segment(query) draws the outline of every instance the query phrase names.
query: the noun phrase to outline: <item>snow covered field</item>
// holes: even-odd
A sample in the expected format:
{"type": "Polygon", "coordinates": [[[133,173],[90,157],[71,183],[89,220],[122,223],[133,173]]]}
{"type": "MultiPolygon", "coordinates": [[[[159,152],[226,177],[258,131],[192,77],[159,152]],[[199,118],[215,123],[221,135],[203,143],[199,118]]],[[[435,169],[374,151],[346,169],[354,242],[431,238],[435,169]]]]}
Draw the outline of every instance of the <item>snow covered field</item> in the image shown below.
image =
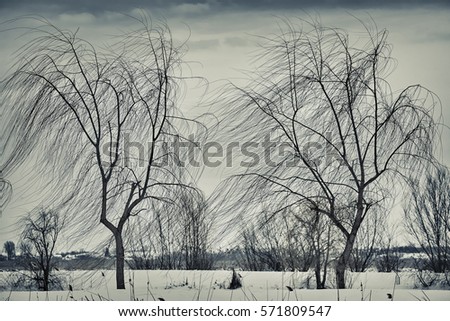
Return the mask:
{"type": "Polygon", "coordinates": [[[110,270],[104,271],[65,271],[59,272],[67,283],[67,290],[63,291],[40,292],[32,291],[13,291],[6,289],[7,279],[11,276],[10,272],[0,272],[0,282],[3,290],[0,294],[0,300],[15,300],[36,301],[55,300],[59,301],[74,300],[87,300],[91,301],[110,300],[171,300],[183,301],[188,300],[199,301],[316,301],[320,300],[329,301],[389,301],[388,294],[392,295],[394,301],[450,301],[450,291],[438,287],[424,290],[417,288],[417,280],[413,272],[403,272],[399,274],[370,272],[360,273],[348,273],[348,289],[338,291],[332,288],[332,274],[330,273],[330,289],[322,290],[315,290],[314,279],[312,273],[302,272],[254,272],[238,271],[242,278],[243,287],[235,290],[226,289],[232,276],[231,271],[188,271],[174,270],[170,271],[154,270],[148,270],[126,271],[127,289],[123,290],[115,290],[115,272],[110,270]],[[73,290],[69,292],[69,283],[73,290]]]}

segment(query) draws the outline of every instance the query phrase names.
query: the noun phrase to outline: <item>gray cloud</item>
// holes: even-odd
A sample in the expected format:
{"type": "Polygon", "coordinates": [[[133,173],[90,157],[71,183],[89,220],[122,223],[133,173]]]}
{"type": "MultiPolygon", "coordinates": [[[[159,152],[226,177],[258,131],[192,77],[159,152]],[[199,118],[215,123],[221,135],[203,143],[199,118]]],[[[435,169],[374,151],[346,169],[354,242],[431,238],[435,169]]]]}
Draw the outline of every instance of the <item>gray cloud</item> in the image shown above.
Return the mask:
{"type": "Polygon", "coordinates": [[[224,39],[224,44],[228,45],[232,47],[244,47],[249,45],[249,41],[246,39],[242,37],[228,37],[224,39]]]}
{"type": "Polygon", "coordinates": [[[219,47],[220,43],[218,39],[204,39],[206,40],[201,40],[189,41],[188,45],[189,49],[194,50],[216,49],[219,47]]]}
{"type": "Polygon", "coordinates": [[[396,1],[388,0],[378,0],[380,1],[366,0],[362,1],[356,0],[327,0],[323,1],[311,0],[250,0],[246,1],[232,0],[176,0],[172,1],[156,0],[133,0],[121,1],[99,0],[94,1],[90,0],[59,0],[61,1],[47,0],[36,1],[32,0],[0,0],[0,10],[8,10],[37,13],[59,13],[64,12],[73,13],[86,12],[94,14],[99,14],[110,11],[121,12],[127,12],[136,8],[140,8],[153,11],[162,11],[167,14],[180,15],[204,15],[208,13],[214,13],[226,11],[282,10],[297,9],[364,9],[382,8],[386,9],[407,8],[438,7],[443,7],[450,8],[450,2],[447,0],[431,0],[427,1],[415,0],[400,0],[396,1]]]}

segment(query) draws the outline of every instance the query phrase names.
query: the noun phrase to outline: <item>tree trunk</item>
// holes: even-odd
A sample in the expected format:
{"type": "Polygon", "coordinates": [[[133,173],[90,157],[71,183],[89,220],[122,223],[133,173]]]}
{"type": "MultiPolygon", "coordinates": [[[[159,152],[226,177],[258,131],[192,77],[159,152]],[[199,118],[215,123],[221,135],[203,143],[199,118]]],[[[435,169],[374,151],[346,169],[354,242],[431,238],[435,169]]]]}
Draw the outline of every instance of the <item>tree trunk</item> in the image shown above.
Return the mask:
{"type": "Polygon", "coordinates": [[[346,264],[347,266],[344,256],[344,254],[342,254],[339,258],[336,265],[336,284],[338,289],[345,289],[345,274],[346,264]]]}
{"type": "Polygon", "coordinates": [[[346,240],[346,242],[344,250],[340,257],[338,258],[336,266],[336,280],[337,288],[340,289],[345,289],[346,285],[345,284],[345,272],[349,262],[350,258],[351,252],[353,248],[356,237],[356,233],[353,233],[349,235],[349,236],[346,240]]]}
{"type": "Polygon", "coordinates": [[[124,256],[124,250],[123,241],[122,237],[121,232],[118,231],[115,235],[116,249],[116,285],[117,289],[125,289],[124,268],[125,263],[124,256]]]}
{"type": "Polygon", "coordinates": [[[48,269],[44,269],[43,274],[43,291],[49,291],[49,271],[48,269]]]}
{"type": "Polygon", "coordinates": [[[316,285],[316,289],[324,289],[325,287],[324,283],[321,277],[321,271],[320,262],[318,259],[315,265],[315,269],[316,285]]]}

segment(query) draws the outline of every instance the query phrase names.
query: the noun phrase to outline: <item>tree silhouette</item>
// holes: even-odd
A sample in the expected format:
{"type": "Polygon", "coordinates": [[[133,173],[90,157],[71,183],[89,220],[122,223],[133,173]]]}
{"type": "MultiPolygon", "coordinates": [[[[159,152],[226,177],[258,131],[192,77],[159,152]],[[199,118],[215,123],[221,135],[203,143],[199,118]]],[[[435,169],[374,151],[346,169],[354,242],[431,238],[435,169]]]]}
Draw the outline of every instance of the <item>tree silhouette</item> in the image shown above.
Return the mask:
{"type": "Polygon", "coordinates": [[[38,27],[31,29],[34,38],[20,50],[15,70],[3,84],[2,100],[8,125],[5,131],[11,152],[2,166],[10,172],[22,163],[31,151],[38,151],[35,171],[47,177],[53,177],[52,191],[56,199],[70,200],[74,219],[69,223],[78,222],[75,228],[85,231],[94,228],[99,222],[111,232],[115,242],[116,276],[117,289],[125,289],[124,270],[124,228],[132,217],[148,214],[152,202],[176,202],[176,195],[183,189],[194,189],[184,167],[178,166],[181,153],[168,147],[176,139],[182,142],[186,140],[187,132],[199,128],[200,123],[185,118],[178,109],[177,98],[182,79],[181,68],[184,45],[174,46],[168,26],[163,23],[155,24],[144,15],[135,19],[141,26],[112,39],[113,43],[101,48],[79,37],[78,32],[65,31],[53,25],[48,21],[37,18],[38,27]]]}
{"type": "Polygon", "coordinates": [[[4,248],[6,253],[7,253],[8,260],[11,260],[15,258],[16,254],[15,243],[12,241],[6,241],[4,244],[4,248]]]}
{"type": "Polygon", "coordinates": [[[392,68],[391,47],[387,40],[387,31],[364,24],[367,32],[354,41],[345,30],[327,27],[315,22],[304,22],[304,27],[287,22],[277,35],[261,37],[261,50],[257,55],[257,67],[249,75],[249,83],[245,86],[230,85],[221,97],[229,107],[221,119],[228,132],[220,137],[225,141],[251,142],[253,149],[245,151],[240,156],[248,166],[244,171],[225,182],[217,193],[227,197],[221,204],[223,214],[236,212],[247,217],[262,206],[272,208],[273,216],[286,208],[302,205],[328,217],[341,233],[343,243],[336,264],[337,287],[345,288],[345,274],[360,227],[376,206],[383,206],[402,177],[417,173],[432,160],[437,126],[433,118],[433,113],[438,101],[432,92],[418,85],[409,86],[398,92],[393,91],[386,79],[392,68]]]}
{"type": "Polygon", "coordinates": [[[32,274],[32,278],[36,283],[39,290],[48,291],[52,282],[52,274],[54,267],[53,259],[56,245],[64,222],[60,218],[59,214],[54,211],[42,209],[37,210],[39,211],[29,213],[21,222],[23,229],[21,236],[22,259],[26,267],[32,274]]]}
{"type": "Polygon", "coordinates": [[[411,180],[410,185],[410,194],[406,199],[404,206],[405,224],[407,230],[413,242],[418,244],[426,256],[425,264],[419,264],[418,269],[427,269],[439,273],[450,272],[450,170],[441,164],[426,174],[423,182],[416,180],[411,180]]]}

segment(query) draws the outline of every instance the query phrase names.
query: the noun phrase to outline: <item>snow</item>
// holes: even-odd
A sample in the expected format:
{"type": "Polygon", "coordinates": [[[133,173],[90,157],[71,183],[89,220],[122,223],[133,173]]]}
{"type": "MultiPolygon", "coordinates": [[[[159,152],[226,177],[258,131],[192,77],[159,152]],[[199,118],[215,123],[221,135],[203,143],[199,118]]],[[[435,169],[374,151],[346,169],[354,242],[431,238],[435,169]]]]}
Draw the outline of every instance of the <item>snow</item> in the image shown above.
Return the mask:
{"type": "MultiPolygon", "coordinates": [[[[60,271],[61,275],[73,290],[43,292],[31,291],[10,291],[3,285],[3,290],[0,294],[0,300],[27,300],[39,301],[52,300],[59,301],[74,300],[78,301],[83,300],[95,301],[106,300],[122,301],[137,300],[157,300],[161,298],[167,301],[198,301],[292,301],[297,300],[306,301],[341,301],[389,301],[388,293],[392,295],[394,301],[450,301],[450,290],[437,287],[433,289],[417,289],[417,281],[414,272],[390,273],[367,272],[361,273],[348,273],[348,289],[338,291],[332,287],[333,280],[331,272],[329,278],[330,289],[315,290],[314,278],[312,273],[304,272],[258,272],[238,271],[242,278],[243,287],[235,290],[230,290],[226,288],[230,281],[232,272],[223,270],[210,271],[158,270],[126,270],[126,290],[115,290],[115,271],[110,270],[102,271],[60,271]],[[287,287],[293,288],[291,292],[287,287]]],[[[0,284],[5,284],[11,272],[0,272],[0,284]]]]}

